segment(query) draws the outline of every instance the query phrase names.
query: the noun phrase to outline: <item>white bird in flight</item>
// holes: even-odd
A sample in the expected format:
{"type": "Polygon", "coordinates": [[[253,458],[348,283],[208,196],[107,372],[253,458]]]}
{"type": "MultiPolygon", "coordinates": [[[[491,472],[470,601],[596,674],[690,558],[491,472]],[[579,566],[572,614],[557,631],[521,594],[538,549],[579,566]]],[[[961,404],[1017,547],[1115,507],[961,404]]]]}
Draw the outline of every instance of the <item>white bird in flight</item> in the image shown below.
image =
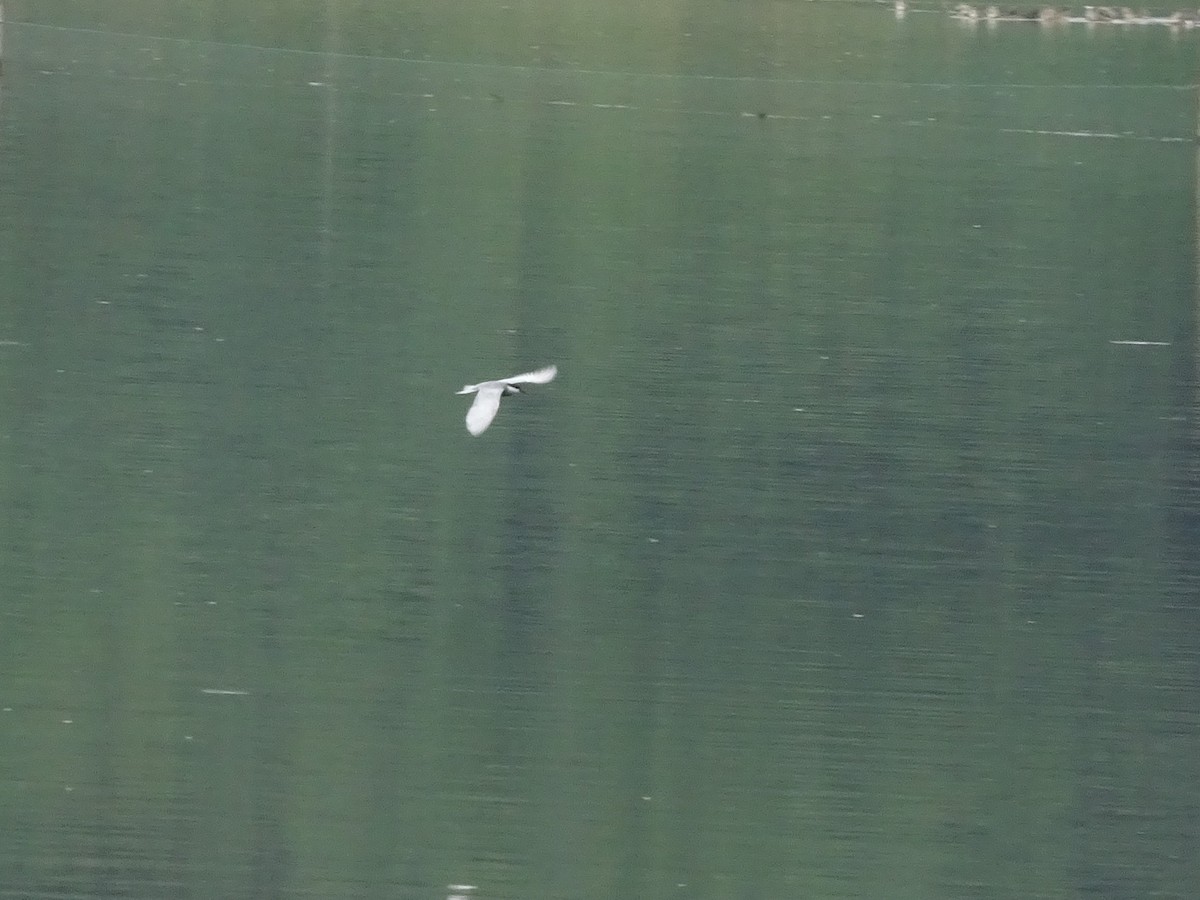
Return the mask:
{"type": "Polygon", "coordinates": [[[487,381],[472,385],[465,385],[457,394],[477,394],[466,416],[466,428],[473,436],[477,436],[487,429],[497,414],[502,396],[522,393],[518,385],[523,383],[546,384],[553,380],[557,373],[557,366],[551,365],[541,369],[512,377],[487,381]]]}

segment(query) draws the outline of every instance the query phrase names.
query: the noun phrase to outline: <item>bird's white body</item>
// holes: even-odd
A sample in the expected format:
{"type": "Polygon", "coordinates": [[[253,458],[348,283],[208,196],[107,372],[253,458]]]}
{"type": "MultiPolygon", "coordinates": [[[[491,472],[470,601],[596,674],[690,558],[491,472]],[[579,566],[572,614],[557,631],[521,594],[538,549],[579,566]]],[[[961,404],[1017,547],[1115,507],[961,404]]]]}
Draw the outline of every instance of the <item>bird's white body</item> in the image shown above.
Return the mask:
{"type": "Polygon", "coordinates": [[[522,392],[518,385],[525,383],[542,384],[548,383],[554,379],[557,373],[557,367],[552,365],[535,371],[507,378],[487,381],[471,385],[465,385],[457,394],[477,394],[466,416],[466,428],[473,436],[477,436],[487,429],[495,417],[499,408],[501,397],[522,392]]]}

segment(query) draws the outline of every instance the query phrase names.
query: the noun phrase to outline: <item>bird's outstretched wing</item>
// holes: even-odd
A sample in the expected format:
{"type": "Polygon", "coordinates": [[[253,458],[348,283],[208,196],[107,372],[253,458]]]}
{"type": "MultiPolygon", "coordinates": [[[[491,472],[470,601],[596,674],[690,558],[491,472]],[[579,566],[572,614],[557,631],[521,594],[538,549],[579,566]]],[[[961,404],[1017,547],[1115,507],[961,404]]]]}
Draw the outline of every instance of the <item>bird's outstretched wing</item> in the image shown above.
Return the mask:
{"type": "Polygon", "coordinates": [[[469,409],[465,419],[467,429],[472,436],[477,436],[487,429],[497,414],[503,389],[501,385],[482,387],[476,394],[474,401],[469,409]]]}
{"type": "Polygon", "coordinates": [[[500,379],[502,381],[509,384],[531,383],[538,384],[543,384],[548,383],[556,377],[557,371],[557,365],[551,365],[541,369],[508,378],[500,379]]]}

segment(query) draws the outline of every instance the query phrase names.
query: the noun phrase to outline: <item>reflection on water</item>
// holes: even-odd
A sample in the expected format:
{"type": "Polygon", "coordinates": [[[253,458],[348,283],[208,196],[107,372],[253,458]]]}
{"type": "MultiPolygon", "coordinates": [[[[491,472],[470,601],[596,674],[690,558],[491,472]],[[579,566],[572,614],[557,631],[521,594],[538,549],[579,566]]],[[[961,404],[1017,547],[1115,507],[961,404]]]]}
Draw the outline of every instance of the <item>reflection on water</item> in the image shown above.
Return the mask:
{"type": "Polygon", "coordinates": [[[6,471],[0,698],[0,896],[884,897],[1189,896],[1196,881],[1197,687],[1196,191],[1194,49],[1162,28],[1105,44],[1101,29],[963,31],[943,12],[895,19],[884,6],[723,9],[662,7],[624,23],[612,12],[433,7],[424,14],[329,2],[291,19],[269,4],[232,26],[207,7],[151,14],[133,1],[112,6],[65,3],[10,15],[0,123],[0,358],[6,402],[0,447],[6,471]],[[560,378],[474,439],[463,432],[462,383],[558,359],[560,378]]]}

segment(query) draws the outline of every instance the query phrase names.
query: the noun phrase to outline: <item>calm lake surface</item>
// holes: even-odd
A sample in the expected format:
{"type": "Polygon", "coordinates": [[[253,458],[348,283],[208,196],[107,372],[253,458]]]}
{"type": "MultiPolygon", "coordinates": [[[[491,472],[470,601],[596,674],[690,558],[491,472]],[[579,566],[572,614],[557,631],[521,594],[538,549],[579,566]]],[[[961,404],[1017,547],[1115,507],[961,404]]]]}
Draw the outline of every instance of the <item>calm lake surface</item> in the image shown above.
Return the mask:
{"type": "Polygon", "coordinates": [[[235,15],[225,3],[8,2],[0,100],[0,897],[9,898],[838,898],[1193,898],[1200,873],[1200,434],[1197,365],[1197,33],[1133,27],[965,27],[938,13],[836,3],[513,4],[261,3],[235,15]],[[552,363],[561,377],[509,401],[481,438],[466,435],[459,385],[552,363]]]}

